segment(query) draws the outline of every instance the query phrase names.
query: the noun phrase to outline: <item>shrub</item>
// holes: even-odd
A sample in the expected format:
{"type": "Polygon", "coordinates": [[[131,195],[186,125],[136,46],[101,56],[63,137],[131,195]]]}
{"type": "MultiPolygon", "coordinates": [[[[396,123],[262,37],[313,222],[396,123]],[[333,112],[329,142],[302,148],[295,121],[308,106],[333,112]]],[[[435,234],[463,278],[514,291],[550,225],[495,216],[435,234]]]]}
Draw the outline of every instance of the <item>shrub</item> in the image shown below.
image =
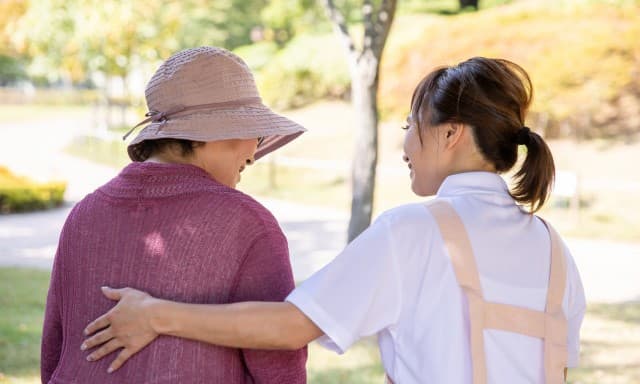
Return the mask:
{"type": "Polygon", "coordinates": [[[13,174],[6,168],[0,167],[0,213],[22,212],[49,208],[58,206],[62,204],[66,187],[66,183],[60,182],[36,183],[26,178],[17,176],[13,174]]]}
{"type": "Polygon", "coordinates": [[[16,83],[27,78],[26,73],[24,69],[24,64],[20,60],[13,57],[2,54],[0,54],[0,86],[5,86],[16,83]]]}
{"type": "Polygon", "coordinates": [[[272,42],[265,42],[267,41],[243,46],[234,49],[234,53],[242,58],[254,72],[260,70],[271,61],[274,59],[278,51],[278,47],[276,43],[272,42]]]}
{"type": "Polygon", "coordinates": [[[350,85],[350,78],[345,58],[340,43],[332,33],[318,36],[302,35],[295,38],[266,64],[262,68],[257,74],[256,78],[262,95],[266,102],[274,108],[283,109],[300,107],[310,102],[323,98],[344,98],[348,93],[350,85]]]}

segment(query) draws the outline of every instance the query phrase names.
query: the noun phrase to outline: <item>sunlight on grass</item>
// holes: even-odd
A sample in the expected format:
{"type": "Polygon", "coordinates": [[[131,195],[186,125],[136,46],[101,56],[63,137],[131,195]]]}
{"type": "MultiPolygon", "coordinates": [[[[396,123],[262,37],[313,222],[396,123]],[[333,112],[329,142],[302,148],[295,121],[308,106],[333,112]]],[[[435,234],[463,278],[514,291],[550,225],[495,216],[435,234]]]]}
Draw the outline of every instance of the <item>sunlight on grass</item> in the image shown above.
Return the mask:
{"type": "Polygon", "coordinates": [[[380,362],[378,349],[374,339],[367,339],[356,344],[343,355],[339,355],[331,351],[325,349],[316,343],[312,343],[309,347],[309,356],[307,364],[308,376],[309,383],[322,384],[355,383],[359,384],[372,383],[383,383],[384,372],[380,362]]]}
{"type": "Polygon", "coordinates": [[[640,324],[637,320],[640,309],[640,302],[618,304],[594,304],[589,306],[581,332],[582,341],[581,362],[581,367],[572,371],[570,375],[570,382],[585,384],[598,384],[602,383],[621,384],[630,384],[640,382],[640,324]]]}
{"type": "Polygon", "coordinates": [[[2,376],[0,373],[0,383],[3,384],[40,384],[41,382],[39,375],[14,377],[16,376],[2,376]]]}
{"type": "Polygon", "coordinates": [[[14,381],[13,377],[39,377],[39,368],[40,342],[43,318],[43,314],[50,273],[46,271],[14,268],[0,268],[0,331],[0,383],[4,382],[19,383],[29,381],[14,381]]]}

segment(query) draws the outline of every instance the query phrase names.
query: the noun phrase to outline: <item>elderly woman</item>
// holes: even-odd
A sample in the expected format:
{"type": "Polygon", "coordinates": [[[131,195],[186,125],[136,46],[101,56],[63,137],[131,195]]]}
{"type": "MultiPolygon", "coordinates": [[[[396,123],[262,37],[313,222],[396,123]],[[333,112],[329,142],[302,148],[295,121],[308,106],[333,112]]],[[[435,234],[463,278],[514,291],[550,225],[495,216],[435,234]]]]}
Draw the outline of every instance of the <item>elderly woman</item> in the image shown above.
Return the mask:
{"type": "Polygon", "coordinates": [[[228,348],[166,336],[132,358],[128,367],[108,375],[106,362],[87,365],[85,354],[76,347],[83,341],[82,328],[112,305],[96,286],[131,286],[167,299],[192,303],[228,303],[242,301],[282,301],[294,287],[286,239],[271,213],[253,199],[235,189],[242,171],[256,159],[291,141],[305,130],[299,125],[274,113],[262,104],[249,69],[240,58],[223,49],[203,47],[181,51],[163,63],[147,85],[148,118],[138,125],[148,124],[129,145],[128,152],[133,161],[116,177],[77,204],[64,225],[55,260],[47,303],[43,334],[41,375],[43,383],[97,383],[116,382],[143,383],[305,383],[306,350],[284,351],[228,348]]]}

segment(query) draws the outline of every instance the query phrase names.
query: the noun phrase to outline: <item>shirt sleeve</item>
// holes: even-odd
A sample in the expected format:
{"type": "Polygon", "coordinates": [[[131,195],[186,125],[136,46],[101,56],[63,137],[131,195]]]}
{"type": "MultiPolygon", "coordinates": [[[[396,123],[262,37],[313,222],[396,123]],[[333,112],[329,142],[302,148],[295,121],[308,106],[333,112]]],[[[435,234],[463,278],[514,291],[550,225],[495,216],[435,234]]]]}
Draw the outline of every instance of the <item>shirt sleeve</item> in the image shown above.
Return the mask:
{"type": "Polygon", "coordinates": [[[580,330],[586,310],[586,300],[581,278],[574,260],[566,246],[565,247],[565,253],[567,256],[567,265],[568,277],[567,286],[569,298],[567,318],[568,322],[568,349],[567,368],[576,368],[579,364],[580,340],[580,330]]]}
{"type": "Polygon", "coordinates": [[[46,304],[41,347],[41,377],[42,383],[48,383],[57,367],[60,358],[63,341],[61,307],[61,292],[59,288],[61,271],[60,264],[60,248],[58,248],[54,262],[46,304]]]}
{"type": "MultiPolygon", "coordinates": [[[[286,296],[295,287],[289,258],[288,245],[286,239],[280,230],[272,229],[258,237],[250,247],[236,279],[236,284],[231,297],[231,302],[250,301],[283,301],[286,296]]],[[[272,351],[249,349],[242,350],[242,355],[246,366],[255,383],[306,383],[306,367],[307,351],[306,347],[299,350],[291,351],[272,351]]]]}
{"type": "Polygon", "coordinates": [[[384,214],[378,220],[351,243],[330,263],[299,286],[285,299],[297,307],[319,327],[326,334],[318,339],[322,345],[339,353],[343,353],[358,339],[374,334],[396,323],[400,315],[401,301],[401,278],[397,261],[391,226],[384,214]]]}

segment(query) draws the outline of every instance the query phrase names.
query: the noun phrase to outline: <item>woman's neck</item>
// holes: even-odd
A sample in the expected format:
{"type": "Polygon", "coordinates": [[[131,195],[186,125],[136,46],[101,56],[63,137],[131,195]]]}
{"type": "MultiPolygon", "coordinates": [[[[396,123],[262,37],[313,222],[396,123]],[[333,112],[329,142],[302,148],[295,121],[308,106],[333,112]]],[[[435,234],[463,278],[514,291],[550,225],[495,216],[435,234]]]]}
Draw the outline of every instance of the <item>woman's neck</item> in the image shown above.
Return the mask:
{"type": "Polygon", "coordinates": [[[198,166],[192,157],[187,157],[179,156],[169,153],[163,152],[152,155],[144,162],[151,162],[169,164],[184,164],[198,166]]]}

